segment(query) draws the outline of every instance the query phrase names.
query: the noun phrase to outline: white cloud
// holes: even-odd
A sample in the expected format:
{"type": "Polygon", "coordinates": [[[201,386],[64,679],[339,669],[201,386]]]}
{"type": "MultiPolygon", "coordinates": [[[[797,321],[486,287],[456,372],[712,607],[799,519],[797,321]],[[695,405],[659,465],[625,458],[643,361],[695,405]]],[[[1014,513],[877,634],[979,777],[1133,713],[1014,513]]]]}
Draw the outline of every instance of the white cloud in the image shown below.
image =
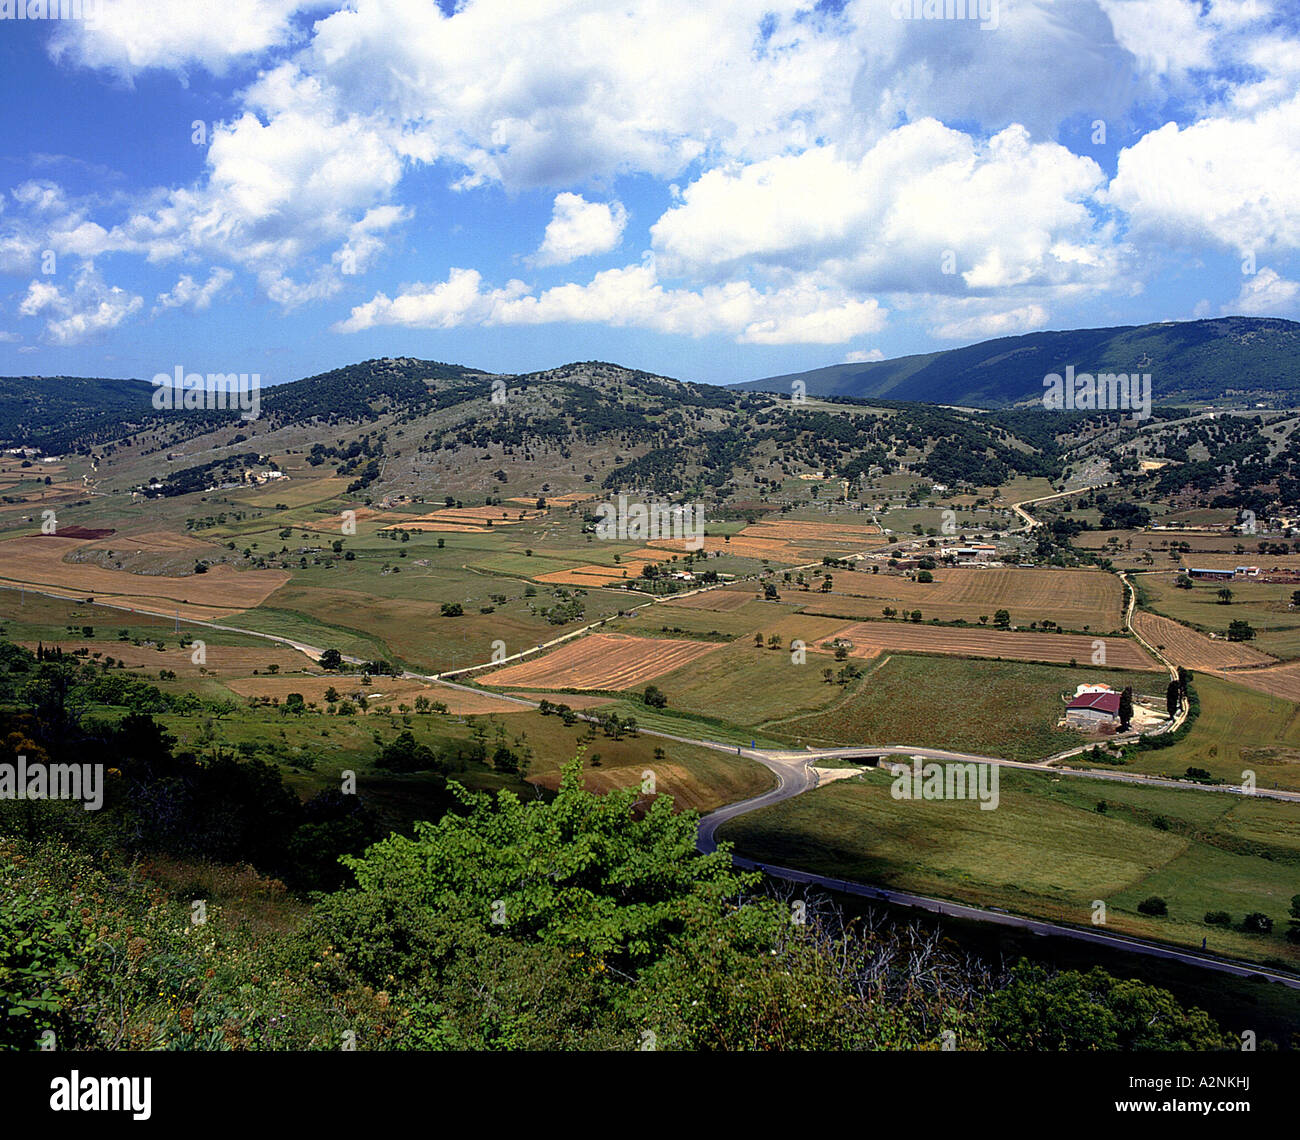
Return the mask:
{"type": "Polygon", "coordinates": [[[1199,0],[1097,0],[1111,22],[1117,41],[1147,68],[1161,74],[1208,67],[1212,61],[1213,31],[1203,19],[1199,0]]]}
{"type": "Polygon", "coordinates": [[[886,359],[885,354],[881,349],[877,349],[852,351],[845,355],[844,360],[847,363],[859,363],[880,361],[886,359]]]}
{"type": "Polygon", "coordinates": [[[968,316],[957,316],[930,327],[930,334],[938,339],[974,342],[986,339],[1022,334],[1042,328],[1048,320],[1048,312],[1042,305],[1028,304],[1008,309],[993,309],[973,313],[968,316]]]}
{"type": "Polygon", "coordinates": [[[806,281],[764,293],[745,281],[709,286],[699,291],[666,288],[658,281],[653,261],[639,265],[601,271],[587,284],[569,283],[535,294],[521,281],[512,281],[500,289],[483,289],[481,275],[472,269],[452,269],[446,281],[432,285],[413,285],[393,299],[382,293],[353,310],[349,318],[335,326],[338,332],[355,332],[382,325],[446,329],[469,325],[487,326],[562,323],[595,323],[697,337],[720,333],[733,336],[737,342],[759,344],[838,343],[883,329],[887,315],[875,300],[857,300],[806,281]]]}
{"type": "Polygon", "coordinates": [[[1099,165],[1054,143],[1032,143],[1023,128],[1009,128],[983,144],[930,119],[896,129],[856,160],[827,145],[741,167],[709,171],[681,192],[681,203],[665,213],[650,230],[656,251],[667,271],[721,277],[757,264],[773,272],[806,273],[816,269],[849,289],[946,292],[1085,282],[1101,290],[1116,270],[1112,237],[1090,214],[1086,201],[1105,181],[1099,165]]]}
{"type": "Polygon", "coordinates": [[[1300,299],[1300,283],[1283,278],[1271,268],[1261,267],[1256,273],[1245,278],[1241,291],[1236,299],[1221,310],[1225,314],[1238,314],[1268,316],[1290,315],[1297,310],[1300,299]]]}
{"type": "Polygon", "coordinates": [[[1213,117],[1182,128],[1171,121],[1120,153],[1115,177],[1105,198],[1128,214],[1131,234],[1163,244],[1180,245],[1208,242],[1235,252],[1254,251],[1258,253],[1300,249],[1300,97],[1245,118],[1213,117]]]}
{"type": "Polygon", "coordinates": [[[107,286],[92,266],[86,265],[79,271],[70,291],[48,282],[33,280],[18,310],[21,316],[45,316],[45,335],[56,344],[69,345],[80,343],[96,333],[114,328],[139,311],[144,299],[115,286],[107,286]]]}
{"type": "Polygon", "coordinates": [[[291,31],[290,17],[298,9],[319,5],[297,0],[223,0],[217,4],[200,4],[177,0],[160,3],[156,0],[86,0],[87,9],[97,13],[92,21],[65,20],[56,22],[49,49],[54,59],[131,75],[147,68],[181,69],[195,63],[218,75],[242,57],[252,56],[287,41],[291,31]]]}
{"type": "Polygon", "coordinates": [[[532,261],[537,266],[549,266],[567,264],[582,257],[609,252],[617,247],[621,240],[627,221],[627,211],[617,200],[611,203],[589,202],[578,194],[566,192],[555,196],[551,221],[547,225],[542,243],[532,261]]]}
{"type": "Polygon", "coordinates": [[[207,281],[200,285],[188,274],[181,276],[172,290],[157,296],[153,316],[166,309],[187,308],[194,313],[208,309],[216,295],[233,279],[233,272],[223,267],[216,267],[212,271],[207,281]]]}

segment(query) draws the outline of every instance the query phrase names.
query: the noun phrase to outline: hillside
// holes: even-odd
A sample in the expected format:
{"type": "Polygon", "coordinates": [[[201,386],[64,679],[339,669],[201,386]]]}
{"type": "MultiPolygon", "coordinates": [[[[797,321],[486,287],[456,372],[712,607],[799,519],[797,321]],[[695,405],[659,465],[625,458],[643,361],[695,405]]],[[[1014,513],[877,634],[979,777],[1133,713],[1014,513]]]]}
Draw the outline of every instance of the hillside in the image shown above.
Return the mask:
{"type": "Polygon", "coordinates": [[[794,380],[803,380],[808,395],[917,401],[985,408],[1004,407],[1042,399],[1044,376],[1073,364],[1078,372],[1150,372],[1154,403],[1216,401],[1272,407],[1291,406],[1300,398],[1300,323],[1278,319],[1229,317],[1210,320],[1036,333],[987,341],[957,349],[868,363],[846,364],[734,384],[738,389],[788,393],[794,380]]]}

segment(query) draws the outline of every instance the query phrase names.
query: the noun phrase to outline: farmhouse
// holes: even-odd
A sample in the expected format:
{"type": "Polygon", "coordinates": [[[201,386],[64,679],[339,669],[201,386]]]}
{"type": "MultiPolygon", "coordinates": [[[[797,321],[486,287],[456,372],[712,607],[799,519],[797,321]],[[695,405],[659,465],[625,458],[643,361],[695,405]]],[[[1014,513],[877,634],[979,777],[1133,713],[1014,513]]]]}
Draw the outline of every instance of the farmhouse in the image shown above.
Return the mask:
{"type": "Polygon", "coordinates": [[[996,556],[997,551],[994,545],[986,543],[973,543],[957,547],[954,552],[957,558],[981,562],[988,561],[996,556]]]}
{"type": "Polygon", "coordinates": [[[1188,573],[1193,580],[1233,580],[1236,575],[1236,570],[1200,568],[1189,568],[1188,573]]]}
{"type": "Polygon", "coordinates": [[[1120,693],[1109,691],[1084,692],[1072,699],[1067,706],[1066,723],[1096,730],[1117,727],[1119,722],[1120,693]]]}

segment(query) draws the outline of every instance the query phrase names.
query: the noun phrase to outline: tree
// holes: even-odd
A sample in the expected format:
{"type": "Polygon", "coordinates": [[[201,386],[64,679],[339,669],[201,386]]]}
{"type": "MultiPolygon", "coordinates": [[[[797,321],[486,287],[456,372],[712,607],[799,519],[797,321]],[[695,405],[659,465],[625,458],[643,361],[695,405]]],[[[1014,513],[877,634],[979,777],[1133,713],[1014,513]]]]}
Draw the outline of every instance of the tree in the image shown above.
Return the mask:
{"type": "Polygon", "coordinates": [[[341,669],[343,665],[343,661],[341,653],[338,649],[325,649],[320,658],[320,664],[325,670],[336,671],[341,669]]]}
{"type": "Polygon", "coordinates": [[[1134,710],[1133,701],[1133,691],[1131,686],[1127,686],[1122,691],[1120,696],[1119,711],[1120,725],[1121,729],[1127,729],[1131,722],[1134,710]]]}
{"type": "Polygon", "coordinates": [[[1224,587],[1217,590],[1217,596],[1219,599],[1219,604],[1230,605],[1233,597],[1233,592],[1230,588],[1224,587]]]}
{"type": "Polygon", "coordinates": [[[652,708],[665,708],[668,702],[666,695],[655,685],[649,685],[644,689],[643,698],[645,704],[652,708]]]}
{"type": "Polygon", "coordinates": [[[996,626],[1004,628],[1010,626],[1011,618],[1009,611],[1005,609],[999,609],[994,613],[993,621],[996,626]]]}
{"type": "Polygon", "coordinates": [[[919,570],[916,577],[916,581],[919,583],[932,583],[934,580],[933,574],[928,570],[919,570]]]}
{"type": "Polygon", "coordinates": [[[1176,716],[1181,702],[1181,690],[1177,681],[1171,679],[1167,687],[1166,696],[1166,703],[1168,716],[1172,718],[1176,716]]]}
{"type": "Polygon", "coordinates": [[[1273,919],[1263,912],[1251,912],[1244,917],[1242,924],[1242,930],[1247,933],[1269,934],[1273,927],[1273,919]]]}
{"type": "Polygon", "coordinates": [[[284,708],[285,710],[296,715],[300,715],[306,711],[306,707],[304,698],[302,694],[294,692],[286,695],[284,708]]]}
{"type": "Polygon", "coordinates": [[[1138,903],[1137,908],[1140,913],[1151,916],[1162,916],[1167,915],[1168,911],[1166,900],[1159,896],[1150,896],[1138,903]]]}
{"type": "Polygon", "coordinates": [[[1240,642],[1254,639],[1256,630],[1246,621],[1239,619],[1229,623],[1227,634],[1228,640],[1234,642],[1240,642]]]}

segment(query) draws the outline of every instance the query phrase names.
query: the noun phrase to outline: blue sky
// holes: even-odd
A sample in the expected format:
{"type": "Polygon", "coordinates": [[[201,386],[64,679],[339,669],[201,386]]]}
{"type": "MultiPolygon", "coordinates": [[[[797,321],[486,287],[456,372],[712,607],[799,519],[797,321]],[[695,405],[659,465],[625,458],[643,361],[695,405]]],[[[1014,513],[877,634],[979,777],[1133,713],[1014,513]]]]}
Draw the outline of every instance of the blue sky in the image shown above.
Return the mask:
{"type": "Polygon", "coordinates": [[[0,20],[0,374],[150,376],[165,371],[257,372],[270,384],[375,356],[419,356],[515,373],[597,358],[692,380],[720,382],[935,349],[1036,330],[1237,314],[1300,317],[1300,29],[1287,0],[991,0],[956,3],[953,20],[935,0],[625,0],[410,0],[178,2],[99,0],[92,20],[0,20]]]}

